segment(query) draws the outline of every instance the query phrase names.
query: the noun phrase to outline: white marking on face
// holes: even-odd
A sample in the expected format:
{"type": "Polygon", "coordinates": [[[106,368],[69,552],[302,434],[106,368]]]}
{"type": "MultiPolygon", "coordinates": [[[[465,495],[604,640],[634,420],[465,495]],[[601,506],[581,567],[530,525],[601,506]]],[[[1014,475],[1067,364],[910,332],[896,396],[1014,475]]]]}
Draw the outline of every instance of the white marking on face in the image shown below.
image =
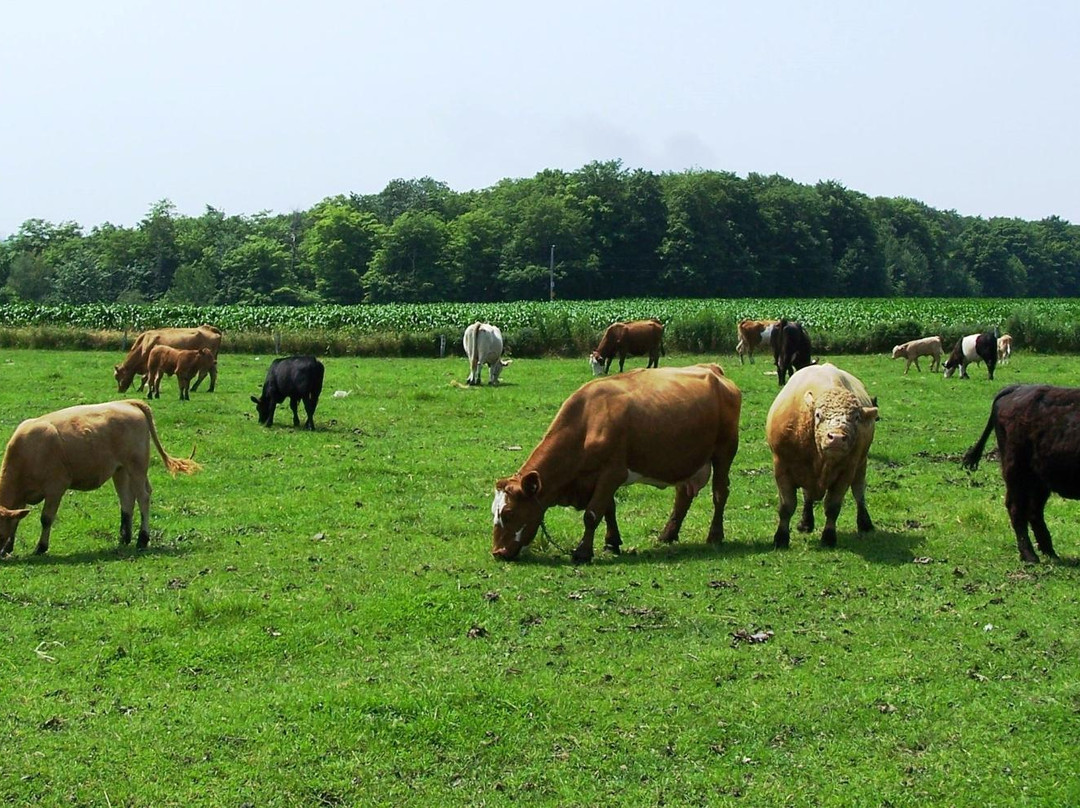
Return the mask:
{"type": "Polygon", "coordinates": [[[513,538],[516,543],[520,544],[522,541],[522,536],[524,532],[525,527],[523,526],[515,533],[513,538]]]}
{"type": "Polygon", "coordinates": [[[506,504],[506,494],[504,490],[497,490],[492,505],[493,522],[495,526],[503,527],[502,512],[506,504]]]}

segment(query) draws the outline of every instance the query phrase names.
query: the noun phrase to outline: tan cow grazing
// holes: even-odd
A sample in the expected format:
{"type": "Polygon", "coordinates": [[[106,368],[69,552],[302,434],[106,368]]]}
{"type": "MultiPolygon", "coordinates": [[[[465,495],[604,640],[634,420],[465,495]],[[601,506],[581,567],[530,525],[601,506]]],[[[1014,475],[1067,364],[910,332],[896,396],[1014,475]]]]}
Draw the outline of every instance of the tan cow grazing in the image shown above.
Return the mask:
{"type": "Polygon", "coordinates": [[[149,405],[137,399],[71,407],[24,421],[17,427],[6,447],[0,472],[0,557],[12,553],[18,522],[30,513],[26,505],[44,501],[41,517],[42,532],[36,549],[37,554],[48,552],[51,529],[62,497],[67,490],[93,491],[112,479],[120,500],[120,543],[130,544],[134,504],[138,502],[142,514],[137,546],[143,548],[147,545],[151,488],[148,477],[149,444],[152,440],[169,472],[190,474],[201,469],[195,461],[170,457],[160,444],[149,405]]]}
{"type": "Polygon", "coordinates": [[[788,547],[790,541],[789,524],[796,507],[796,488],[803,489],[804,507],[798,529],[803,532],[812,531],[814,526],[813,503],[823,498],[826,521],[821,540],[826,547],[836,545],[836,523],[845,493],[850,487],[857,506],[857,526],[859,531],[874,530],[865,502],[867,456],[878,417],[878,408],[857,378],[831,364],[807,366],[796,372],[775,399],[767,415],[766,428],[767,442],[773,454],[774,474],[779,494],[779,522],[774,537],[776,548],[788,547]]]}
{"type": "Polygon", "coordinates": [[[562,505],[584,510],[584,534],[571,559],[576,563],[588,562],[593,556],[593,535],[602,518],[607,524],[605,548],[618,554],[621,543],[614,496],[619,487],[634,483],[676,488],[672,513],[659,538],[661,542],[675,542],[694,496],[707,484],[711,472],[714,511],[707,541],[714,544],[724,540],[723,517],[729,491],[729,470],[738,447],[741,393],[715,363],[682,368],[642,369],[585,383],[564,402],[539,444],[515,475],[497,480],[492,508],[494,520],[492,553],[497,559],[512,560],[533,540],[549,506],[562,505]]]}
{"type": "Polygon", "coordinates": [[[910,367],[913,362],[918,372],[922,372],[917,359],[921,356],[932,356],[932,361],[930,367],[931,372],[940,370],[941,358],[943,351],[941,338],[936,336],[909,341],[896,346],[892,350],[892,359],[905,358],[906,362],[904,374],[906,376],[910,367]]]}
{"type": "MultiPolygon", "coordinates": [[[[118,382],[118,392],[125,392],[130,386],[136,374],[142,374],[143,378],[138,389],[141,391],[147,382],[147,364],[150,352],[154,346],[160,344],[180,349],[192,349],[209,348],[216,359],[219,352],[223,333],[216,326],[203,325],[196,328],[168,328],[149,330],[140,333],[122,363],[114,366],[114,379],[118,382]]],[[[216,366],[209,371],[210,379],[209,391],[213,392],[216,385],[216,366]]],[[[201,373],[191,389],[196,390],[206,374],[201,373]]]]}
{"type": "Polygon", "coordinates": [[[611,324],[606,330],[597,348],[590,356],[590,364],[595,376],[607,373],[614,358],[619,357],[619,373],[623,372],[625,357],[630,356],[648,355],[647,368],[658,367],[660,355],[664,352],[663,345],[664,324],[655,318],[611,324]]]}
{"type": "Polygon", "coordinates": [[[189,389],[190,381],[199,373],[200,379],[212,371],[216,377],[216,358],[209,348],[187,350],[174,348],[160,344],[154,346],[150,352],[147,365],[148,387],[148,398],[160,398],[160,384],[163,376],[176,374],[181,400],[190,400],[189,389]]]}
{"type": "Polygon", "coordinates": [[[1003,364],[1008,361],[1011,357],[1013,343],[1013,339],[1010,334],[1003,334],[998,339],[998,363],[1003,364]]]}
{"type": "Polygon", "coordinates": [[[744,319],[737,324],[738,343],[735,348],[740,360],[740,364],[744,364],[743,357],[747,355],[752,365],[754,363],[753,352],[763,342],[770,344],[772,330],[778,324],[780,320],[756,320],[744,319]]]}

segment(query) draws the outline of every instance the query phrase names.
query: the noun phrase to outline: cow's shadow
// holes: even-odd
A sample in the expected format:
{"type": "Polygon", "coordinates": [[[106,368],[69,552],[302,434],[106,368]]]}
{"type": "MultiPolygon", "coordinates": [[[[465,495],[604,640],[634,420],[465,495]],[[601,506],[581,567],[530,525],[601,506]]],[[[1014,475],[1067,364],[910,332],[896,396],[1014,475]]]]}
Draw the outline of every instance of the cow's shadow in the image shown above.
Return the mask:
{"type": "Polygon", "coordinates": [[[0,567],[7,565],[58,566],[131,561],[150,556],[175,557],[186,555],[190,548],[180,545],[151,545],[141,550],[132,545],[120,546],[115,544],[97,549],[80,551],[68,554],[57,554],[53,548],[48,553],[40,555],[34,553],[32,549],[23,554],[13,554],[0,561],[0,567]]]}
{"type": "Polygon", "coordinates": [[[917,556],[916,550],[925,542],[925,536],[918,532],[899,532],[878,529],[867,533],[851,533],[838,532],[837,546],[833,548],[824,547],[818,540],[814,541],[816,549],[822,552],[848,551],[860,556],[866,561],[873,564],[900,565],[912,563],[917,556]]]}

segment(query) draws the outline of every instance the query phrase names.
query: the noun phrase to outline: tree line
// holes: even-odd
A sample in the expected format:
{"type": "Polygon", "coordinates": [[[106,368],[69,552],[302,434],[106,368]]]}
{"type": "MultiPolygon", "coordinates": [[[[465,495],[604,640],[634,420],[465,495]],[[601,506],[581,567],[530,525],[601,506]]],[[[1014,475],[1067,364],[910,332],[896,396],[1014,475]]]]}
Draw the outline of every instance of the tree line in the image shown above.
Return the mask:
{"type": "Polygon", "coordinates": [[[481,302],[548,298],[552,276],[555,295],[563,299],[602,299],[620,297],[1033,297],[1080,296],[1080,227],[1055,216],[1038,221],[964,216],[905,198],[872,198],[830,180],[807,186],[783,177],[700,170],[657,174],[613,161],[590,163],[576,171],[546,170],[531,178],[502,180],[491,188],[458,192],[431,178],[391,181],[380,193],[331,196],[305,211],[230,216],[210,206],[198,217],[181,216],[167,199],[154,204],[136,227],[100,225],[87,232],[78,223],[30,219],[0,244],[0,302],[166,302],[199,304],[338,304],[452,301],[481,302]]]}

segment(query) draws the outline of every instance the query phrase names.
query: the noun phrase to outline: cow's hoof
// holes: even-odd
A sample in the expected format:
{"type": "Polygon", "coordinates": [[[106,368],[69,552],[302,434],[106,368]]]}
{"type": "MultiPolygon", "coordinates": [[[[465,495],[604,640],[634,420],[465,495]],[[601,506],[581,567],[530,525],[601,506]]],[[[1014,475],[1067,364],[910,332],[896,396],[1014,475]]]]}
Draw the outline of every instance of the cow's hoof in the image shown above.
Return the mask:
{"type": "Polygon", "coordinates": [[[148,545],[149,541],[149,533],[145,531],[140,531],[136,544],[137,548],[141,549],[145,549],[148,545]]]}
{"type": "Polygon", "coordinates": [[[828,547],[835,547],[837,543],[837,538],[835,529],[826,528],[822,533],[821,540],[822,545],[828,547]]]}
{"type": "Polygon", "coordinates": [[[875,530],[875,528],[870,518],[868,517],[864,520],[860,518],[857,522],[857,528],[859,532],[871,532],[875,530]]]}
{"type": "Polygon", "coordinates": [[[604,549],[605,551],[615,555],[621,555],[621,544],[605,544],[604,549]]]}
{"type": "Polygon", "coordinates": [[[809,533],[813,532],[814,528],[814,524],[811,520],[810,522],[804,521],[800,521],[796,527],[797,531],[801,533],[809,533]]]}
{"type": "Polygon", "coordinates": [[[573,564],[577,565],[589,563],[592,561],[592,553],[586,553],[575,550],[571,555],[571,559],[573,564]]]}
{"type": "Polygon", "coordinates": [[[711,533],[707,536],[706,543],[712,545],[718,545],[723,543],[724,539],[724,535],[721,531],[720,533],[711,533]]]}
{"type": "Polygon", "coordinates": [[[774,535],[774,549],[788,549],[790,542],[790,535],[788,531],[778,529],[774,535]]]}
{"type": "Polygon", "coordinates": [[[35,555],[42,555],[48,552],[48,545],[44,545],[38,544],[35,549],[35,555]]]}

